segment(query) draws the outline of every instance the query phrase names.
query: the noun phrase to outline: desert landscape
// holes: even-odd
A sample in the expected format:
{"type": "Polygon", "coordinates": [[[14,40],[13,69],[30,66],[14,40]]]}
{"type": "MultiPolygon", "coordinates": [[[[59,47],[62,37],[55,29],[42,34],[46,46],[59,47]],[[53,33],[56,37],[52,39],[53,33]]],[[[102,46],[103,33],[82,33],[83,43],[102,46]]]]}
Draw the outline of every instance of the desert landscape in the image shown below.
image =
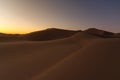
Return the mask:
{"type": "Polygon", "coordinates": [[[120,80],[120,0],[0,0],[0,80],[120,80]]]}
{"type": "Polygon", "coordinates": [[[1,33],[0,38],[0,80],[119,80],[120,78],[120,35],[116,33],[109,32],[93,28],[92,28],[82,31],[81,30],[75,31],[66,30],[51,28],[52,29],[48,29],[41,31],[34,32],[22,35],[16,34],[18,35],[5,34],[1,33]]]}

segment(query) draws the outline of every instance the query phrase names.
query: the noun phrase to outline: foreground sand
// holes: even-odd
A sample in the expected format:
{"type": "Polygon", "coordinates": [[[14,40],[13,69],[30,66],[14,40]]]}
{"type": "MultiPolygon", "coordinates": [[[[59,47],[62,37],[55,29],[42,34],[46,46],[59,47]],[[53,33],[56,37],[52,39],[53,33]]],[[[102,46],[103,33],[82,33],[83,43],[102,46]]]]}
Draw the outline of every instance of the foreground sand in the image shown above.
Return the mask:
{"type": "Polygon", "coordinates": [[[14,42],[0,43],[0,80],[120,80],[120,39],[104,39],[94,36],[87,34],[79,33],[71,37],[65,39],[49,41],[37,42],[31,42],[27,41],[21,42],[14,42]]]}

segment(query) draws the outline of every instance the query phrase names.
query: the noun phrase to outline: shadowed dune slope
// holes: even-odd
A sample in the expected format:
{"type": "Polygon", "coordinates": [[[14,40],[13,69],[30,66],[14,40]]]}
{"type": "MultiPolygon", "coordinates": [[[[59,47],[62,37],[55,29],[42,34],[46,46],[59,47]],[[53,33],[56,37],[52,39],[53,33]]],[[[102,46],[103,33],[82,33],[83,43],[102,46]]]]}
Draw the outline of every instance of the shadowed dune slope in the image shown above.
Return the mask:
{"type": "Polygon", "coordinates": [[[36,41],[41,41],[54,40],[68,37],[75,34],[76,33],[81,31],[78,31],[66,30],[62,29],[50,28],[49,29],[45,29],[47,30],[33,32],[25,35],[25,37],[27,40],[36,41]]]}
{"type": "Polygon", "coordinates": [[[0,42],[4,42],[13,41],[23,41],[23,39],[22,35],[16,34],[6,34],[0,33],[0,42]]]}
{"type": "Polygon", "coordinates": [[[0,33],[0,40],[1,42],[10,41],[44,41],[53,40],[65,38],[69,37],[73,35],[78,32],[82,32],[80,30],[76,31],[72,30],[68,30],[53,28],[49,28],[44,30],[38,31],[37,31],[26,34],[21,35],[17,34],[10,34],[0,33]]]}
{"type": "Polygon", "coordinates": [[[90,28],[86,30],[83,32],[94,35],[105,38],[111,38],[116,37],[118,36],[114,36],[115,34],[111,32],[106,31],[97,29],[95,28],[90,28]]]}
{"type": "Polygon", "coordinates": [[[53,67],[52,67],[41,75],[40,75],[32,80],[119,80],[120,78],[120,57],[120,39],[108,39],[106,40],[97,40],[93,42],[87,46],[75,53],[67,57],[53,67]]]}

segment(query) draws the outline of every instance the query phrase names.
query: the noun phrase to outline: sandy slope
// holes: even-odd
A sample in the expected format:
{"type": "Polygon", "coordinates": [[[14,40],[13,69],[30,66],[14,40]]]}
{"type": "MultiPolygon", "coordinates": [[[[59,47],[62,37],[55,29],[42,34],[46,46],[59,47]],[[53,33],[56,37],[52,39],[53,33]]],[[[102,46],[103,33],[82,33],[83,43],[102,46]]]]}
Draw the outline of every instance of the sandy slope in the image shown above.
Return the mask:
{"type": "Polygon", "coordinates": [[[118,39],[112,39],[110,40],[100,40],[96,41],[93,43],[73,54],[67,57],[53,67],[52,67],[41,75],[32,80],[119,80],[120,78],[120,46],[120,40],[118,39]]]}
{"type": "Polygon", "coordinates": [[[49,41],[41,42],[16,42],[0,43],[0,80],[91,80],[89,79],[98,80],[107,80],[108,78],[112,80],[117,79],[118,79],[119,75],[118,74],[120,71],[119,67],[120,67],[119,61],[120,62],[119,56],[120,57],[119,52],[120,54],[120,39],[107,39],[105,40],[98,37],[83,33],[79,33],[69,38],[58,40],[49,41]]]}

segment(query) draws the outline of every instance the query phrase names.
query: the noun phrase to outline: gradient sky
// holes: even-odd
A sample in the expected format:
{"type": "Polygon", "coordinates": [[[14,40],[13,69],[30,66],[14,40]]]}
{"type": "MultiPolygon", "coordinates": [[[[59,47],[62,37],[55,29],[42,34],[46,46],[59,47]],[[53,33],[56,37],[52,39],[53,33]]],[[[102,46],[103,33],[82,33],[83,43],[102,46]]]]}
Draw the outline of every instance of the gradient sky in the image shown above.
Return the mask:
{"type": "Polygon", "coordinates": [[[120,32],[120,0],[0,0],[0,32],[9,33],[25,33],[33,31],[40,30],[53,27],[55,28],[74,29],[74,30],[79,29],[84,29],[88,28],[93,27],[110,31],[116,32],[120,32]]]}

